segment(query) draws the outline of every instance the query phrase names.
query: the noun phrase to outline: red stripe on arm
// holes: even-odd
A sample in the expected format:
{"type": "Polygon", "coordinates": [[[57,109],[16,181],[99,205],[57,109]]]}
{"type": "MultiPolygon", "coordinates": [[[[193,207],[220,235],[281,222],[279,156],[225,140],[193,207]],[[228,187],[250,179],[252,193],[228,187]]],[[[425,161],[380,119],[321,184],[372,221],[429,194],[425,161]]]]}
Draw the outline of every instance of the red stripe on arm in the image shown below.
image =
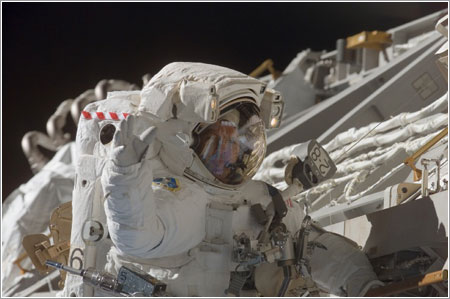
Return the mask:
{"type": "Polygon", "coordinates": [[[90,119],[92,118],[90,113],[86,111],[82,111],[82,115],[85,117],[83,118],[90,119]]]}
{"type": "Polygon", "coordinates": [[[128,118],[126,117],[130,114],[128,113],[123,113],[124,118],[128,118]]]}
{"type": "Polygon", "coordinates": [[[104,114],[101,112],[96,112],[97,116],[99,119],[104,120],[105,118],[104,114]]]}

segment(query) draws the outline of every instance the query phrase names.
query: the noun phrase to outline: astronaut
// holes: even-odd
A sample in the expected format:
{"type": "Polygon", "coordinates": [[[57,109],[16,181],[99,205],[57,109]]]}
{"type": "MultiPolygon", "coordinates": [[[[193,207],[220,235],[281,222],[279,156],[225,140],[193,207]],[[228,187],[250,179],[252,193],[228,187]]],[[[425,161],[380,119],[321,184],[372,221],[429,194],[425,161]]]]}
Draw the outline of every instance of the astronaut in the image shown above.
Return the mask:
{"type": "MultiPolygon", "coordinates": [[[[94,266],[116,274],[122,265],[134,265],[166,284],[169,296],[297,296],[315,288],[336,295],[360,296],[379,282],[366,256],[351,241],[315,226],[305,215],[301,206],[288,198],[286,194],[263,182],[251,180],[263,161],[266,149],[265,129],[279,126],[283,106],[280,94],[272,90],[266,90],[263,82],[227,68],[207,64],[178,62],[167,65],[140,91],[110,93],[107,99],[89,105],[80,121],[77,136],[77,145],[79,153],[73,199],[73,222],[69,266],[76,267],[94,266]],[[105,118],[107,112],[116,117],[105,118]],[[124,115],[123,120],[117,120],[119,114],[124,115]]],[[[89,289],[78,277],[68,274],[63,296],[102,296],[101,291],[89,289]]]]}

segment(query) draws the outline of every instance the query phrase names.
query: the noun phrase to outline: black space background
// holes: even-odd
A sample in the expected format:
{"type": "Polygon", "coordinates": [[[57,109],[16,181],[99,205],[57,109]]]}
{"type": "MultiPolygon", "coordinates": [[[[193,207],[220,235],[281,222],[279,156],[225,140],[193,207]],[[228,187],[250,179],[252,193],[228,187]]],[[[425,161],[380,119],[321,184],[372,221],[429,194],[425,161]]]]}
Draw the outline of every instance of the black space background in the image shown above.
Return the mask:
{"type": "Polygon", "coordinates": [[[95,86],[102,79],[120,79],[142,85],[141,76],[147,72],[154,74],[166,64],[175,61],[197,61],[225,66],[248,74],[265,59],[272,58],[277,69],[283,70],[298,52],[307,48],[314,50],[334,50],[336,40],[366,30],[385,30],[448,7],[446,2],[351,3],[135,3],[22,3],[2,2],[2,201],[14,189],[31,178],[32,174],[20,145],[23,135],[30,130],[45,132],[46,122],[60,102],[68,98],[75,98],[84,91],[95,86]]]}

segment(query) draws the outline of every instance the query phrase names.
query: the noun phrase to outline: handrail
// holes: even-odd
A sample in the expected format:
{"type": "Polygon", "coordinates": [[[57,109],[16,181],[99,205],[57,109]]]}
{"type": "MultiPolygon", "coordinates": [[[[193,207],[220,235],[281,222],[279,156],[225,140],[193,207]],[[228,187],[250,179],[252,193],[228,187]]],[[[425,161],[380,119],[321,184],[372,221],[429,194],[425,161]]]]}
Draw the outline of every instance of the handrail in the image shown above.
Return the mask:
{"type": "Polygon", "coordinates": [[[422,176],[422,172],[421,170],[416,168],[415,164],[415,160],[418,158],[427,151],[440,140],[447,135],[448,135],[448,126],[442,130],[439,134],[434,137],[423,146],[417,150],[414,154],[404,160],[404,163],[410,167],[411,167],[414,173],[414,181],[418,181],[420,180],[422,176]]]}
{"type": "Polygon", "coordinates": [[[275,80],[280,77],[282,73],[274,68],[273,65],[274,63],[272,59],[267,59],[259,66],[249,74],[249,76],[254,77],[259,77],[264,71],[269,70],[270,74],[271,73],[273,80],[275,80]]]}

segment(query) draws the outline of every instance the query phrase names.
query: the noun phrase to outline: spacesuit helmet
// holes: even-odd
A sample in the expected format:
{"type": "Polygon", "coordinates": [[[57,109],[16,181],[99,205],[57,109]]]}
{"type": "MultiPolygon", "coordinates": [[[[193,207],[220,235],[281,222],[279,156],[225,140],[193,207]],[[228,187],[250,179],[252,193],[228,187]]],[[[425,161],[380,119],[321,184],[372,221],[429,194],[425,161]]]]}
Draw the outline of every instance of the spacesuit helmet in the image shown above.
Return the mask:
{"type": "Polygon", "coordinates": [[[224,184],[229,185],[239,185],[251,178],[256,172],[264,159],[266,148],[266,139],[264,123],[260,115],[259,107],[253,103],[244,101],[237,103],[222,110],[217,121],[211,124],[207,124],[199,123],[193,132],[194,143],[191,147],[208,170],[214,177],[224,184]]]}
{"type": "Polygon", "coordinates": [[[255,174],[263,160],[266,149],[265,129],[273,129],[279,127],[284,106],[281,94],[267,87],[266,83],[234,70],[214,65],[190,62],[172,62],[162,69],[142,88],[138,111],[158,127],[157,139],[161,144],[159,151],[155,143],[155,149],[162,161],[173,174],[183,176],[200,183],[211,192],[236,191],[255,174]]]}

